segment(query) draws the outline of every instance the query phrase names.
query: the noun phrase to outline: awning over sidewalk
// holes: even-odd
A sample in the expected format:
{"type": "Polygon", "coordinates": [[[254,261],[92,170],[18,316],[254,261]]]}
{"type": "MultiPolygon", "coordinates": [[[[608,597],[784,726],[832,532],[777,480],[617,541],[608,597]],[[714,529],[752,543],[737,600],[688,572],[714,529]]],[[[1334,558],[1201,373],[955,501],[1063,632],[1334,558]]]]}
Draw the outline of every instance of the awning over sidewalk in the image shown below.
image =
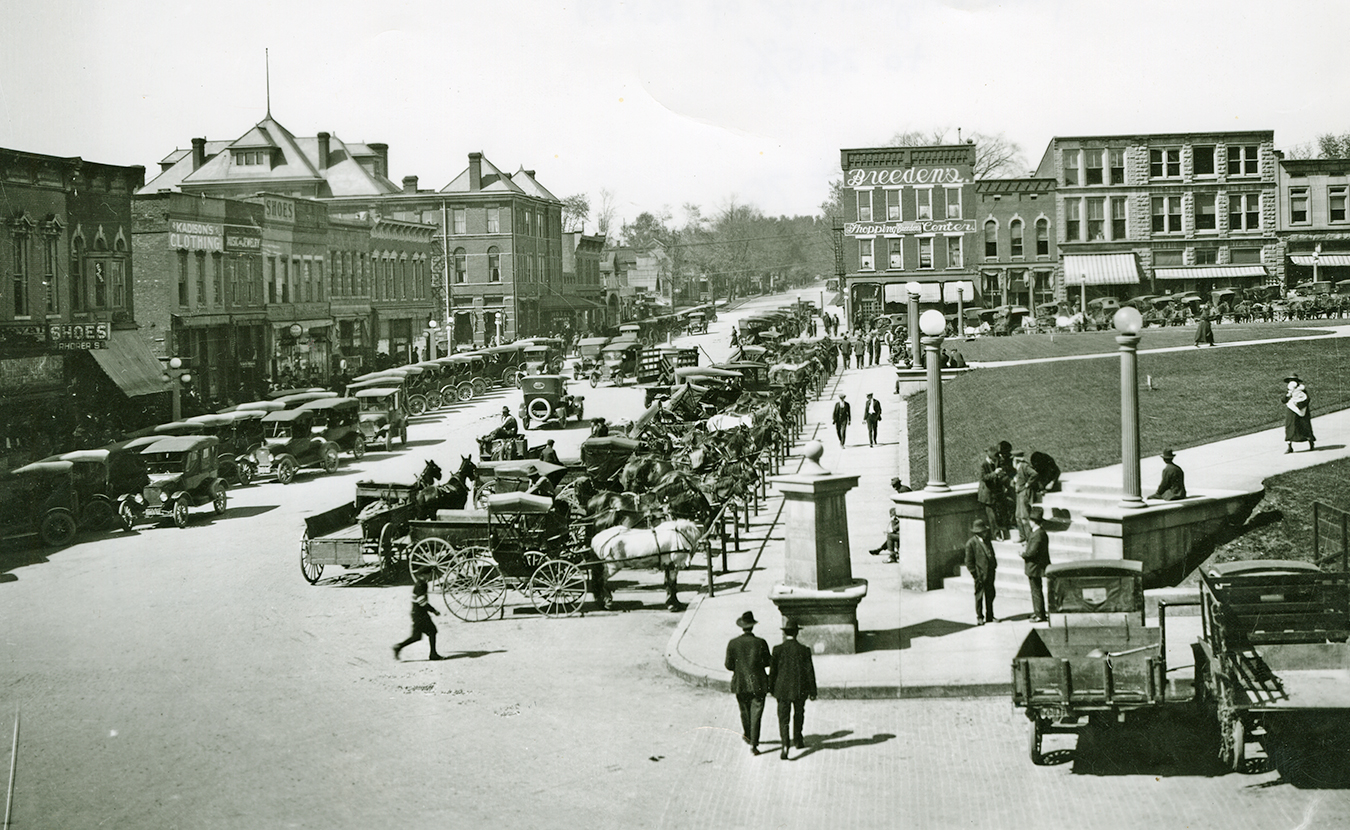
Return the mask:
{"type": "Polygon", "coordinates": [[[1154,274],[1157,279],[1175,280],[1182,279],[1198,279],[1202,280],[1263,277],[1267,276],[1267,271],[1265,267],[1260,265],[1223,265],[1221,266],[1199,266],[1176,268],[1155,268],[1154,274]]]}
{"type": "MultiPolygon", "coordinates": [[[[884,288],[884,303],[908,304],[908,295],[905,283],[885,283],[884,288]]],[[[940,283],[931,282],[919,283],[920,288],[919,301],[923,303],[942,303],[942,287],[940,283]]]]}
{"type": "Polygon", "coordinates": [[[108,349],[91,350],[90,354],[113,382],[129,397],[134,397],[167,391],[167,384],[161,379],[165,369],[135,332],[113,330],[108,349]]]}
{"type": "Polygon", "coordinates": [[[1141,282],[1140,270],[1134,253],[1113,253],[1114,254],[1067,255],[1063,257],[1066,285],[1114,285],[1137,284],[1141,282]]]}
{"type": "Polygon", "coordinates": [[[549,295],[540,299],[540,309],[550,311],[564,310],[585,311],[595,309],[605,309],[604,305],[582,297],[566,297],[549,295]]]}
{"type": "Polygon", "coordinates": [[[1314,255],[1310,254],[1304,255],[1291,255],[1290,259],[1296,265],[1310,267],[1315,264],[1321,267],[1339,267],[1350,266],[1350,254],[1332,254],[1314,255]]]}

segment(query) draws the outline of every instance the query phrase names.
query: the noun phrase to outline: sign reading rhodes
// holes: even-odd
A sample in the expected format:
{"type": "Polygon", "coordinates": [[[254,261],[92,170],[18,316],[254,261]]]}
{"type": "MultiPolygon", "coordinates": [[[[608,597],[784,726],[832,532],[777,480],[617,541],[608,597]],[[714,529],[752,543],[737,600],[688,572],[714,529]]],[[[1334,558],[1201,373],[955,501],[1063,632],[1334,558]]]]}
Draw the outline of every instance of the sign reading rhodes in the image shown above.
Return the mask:
{"type": "Polygon", "coordinates": [[[852,169],[846,175],[846,184],[851,187],[911,184],[959,184],[967,182],[956,167],[910,167],[893,169],[852,169]]]}

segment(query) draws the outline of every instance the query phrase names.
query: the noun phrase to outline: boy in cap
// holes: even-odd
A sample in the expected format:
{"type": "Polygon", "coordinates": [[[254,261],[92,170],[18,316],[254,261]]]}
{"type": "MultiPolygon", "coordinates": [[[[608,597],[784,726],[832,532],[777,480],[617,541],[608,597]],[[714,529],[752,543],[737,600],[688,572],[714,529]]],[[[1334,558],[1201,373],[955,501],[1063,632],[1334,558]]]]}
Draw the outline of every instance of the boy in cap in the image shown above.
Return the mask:
{"type": "Polygon", "coordinates": [[[426,580],[418,579],[413,585],[413,599],[411,611],[412,631],[409,637],[393,647],[394,658],[398,661],[402,649],[421,639],[425,634],[428,639],[430,651],[429,659],[435,661],[445,659],[437,653],[436,642],[438,630],[431,618],[431,614],[439,615],[438,611],[430,604],[427,597],[428,587],[426,580]]]}
{"type": "Polygon", "coordinates": [[[766,641],[751,633],[756,621],[751,611],[747,611],[737,619],[736,623],[742,630],[742,634],[729,641],[726,651],[725,668],[732,672],[731,690],[736,696],[743,729],[743,741],[751,746],[752,754],[757,755],[761,723],[768,687],[768,678],[766,673],[771,661],[771,655],[766,641]]]}
{"type": "Polygon", "coordinates": [[[772,650],[769,685],[776,700],[781,747],[780,760],[789,759],[789,737],[791,725],[792,746],[804,749],[803,722],[806,699],[816,700],[817,692],[811,649],[796,640],[799,629],[796,621],[785,619],[783,625],[783,642],[772,650]]]}
{"type": "Polygon", "coordinates": [[[972,534],[965,546],[965,565],[974,582],[976,616],[978,625],[982,625],[986,622],[997,622],[993,608],[993,603],[995,596],[995,575],[997,563],[989,536],[990,531],[984,519],[974,519],[970,529],[972,534]]]}

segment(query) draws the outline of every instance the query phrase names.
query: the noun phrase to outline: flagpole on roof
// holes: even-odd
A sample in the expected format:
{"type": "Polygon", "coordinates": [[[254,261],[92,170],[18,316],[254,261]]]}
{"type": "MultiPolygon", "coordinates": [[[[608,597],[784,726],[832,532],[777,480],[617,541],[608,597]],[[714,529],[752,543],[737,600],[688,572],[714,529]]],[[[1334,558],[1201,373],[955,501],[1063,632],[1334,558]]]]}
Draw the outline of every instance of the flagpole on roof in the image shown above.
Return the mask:
{"type": "Polygon", "coordinates": [[[269,49],[265,48],[265,83],[266,105],[266,117],[270,120],[270,60],[269,49]]]}

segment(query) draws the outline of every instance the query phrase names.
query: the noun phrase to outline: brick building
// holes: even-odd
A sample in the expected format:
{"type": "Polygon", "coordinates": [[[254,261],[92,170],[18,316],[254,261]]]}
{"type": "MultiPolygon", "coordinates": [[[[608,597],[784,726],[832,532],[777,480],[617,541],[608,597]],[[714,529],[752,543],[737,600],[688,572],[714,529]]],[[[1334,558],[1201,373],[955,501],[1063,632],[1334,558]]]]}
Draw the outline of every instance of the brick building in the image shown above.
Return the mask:
{"type": "Polygon", "coordinates": [[[841,260],[846,318],[853,327],[866,326],[876,315],[902,313],[907,307],[906,283],[919,282],[921,304],[938,306],[956,302],[958,291],[965,289],[967,301],[983,299],[975,289],[977,225],[970,215],[976,204],[974,177],[976,147],[970,144],[921,147],[888,147],[841,150],[844,187],[841,260]]]}
{"type": "Polygon", "coordinates": [[[1335,289],[1336,284],[1350,279],[1350,214],[1347,202],[1350,198],[1350,159],[1316,159],[1296,160],[1280,158],[1277,167],[1277,229],[1285,256],[1284,289],[1311,282],[1330,282],[1335,289]]]}
{"type": "Polygon", "coordinates": [[[600,263],[604,253],[606,238],[602,235],[589,235],[577,232],[563,232],[562,237],[562,286],[568,290],[555,292],[556,304],[564,307],[553,311],[545,323],[550,331],[559,330],[564,323],[570,324],[574,331],[600,330],[607,326],[606,306],[603,300],[603,288],[600,263]]]}
{"type": "Polygon", "coordinates": [[[132,231],[131,196],[144,180],[144,167],[110,165],[0,148],[0,358],[0,469],[6,469],[73,446],[76,433],[93,441],[121,428],[138,426],[168,400],[160,369],[136,334],[138,304],[131,253],[132,231]]]}
{"type": "Polygon", "coordinates": [[[1055,179],[1046,178],[981,179],[974,185],[975,199],[971,217],[979,224],[979,238],[974,255],[979,266],[978,294],[988,306],[1026,306],[1036,318],[1052,313],[1050,306],[1057,303],[1060,295],[1055,277],[1058,261],[1055,179]]]}
{"type": "Polygon", "coordinates": [[[1271,130],[1203,133],[1059,137],[1051,139],[1035,175],[1055,180],[1063,284],[1080,304],[1098,295],[1124,298],[1145,293],[1163,294],[1260,285],[1282,279],[1283,259],[1276,234],[1276,160],[1271,130]]]}

